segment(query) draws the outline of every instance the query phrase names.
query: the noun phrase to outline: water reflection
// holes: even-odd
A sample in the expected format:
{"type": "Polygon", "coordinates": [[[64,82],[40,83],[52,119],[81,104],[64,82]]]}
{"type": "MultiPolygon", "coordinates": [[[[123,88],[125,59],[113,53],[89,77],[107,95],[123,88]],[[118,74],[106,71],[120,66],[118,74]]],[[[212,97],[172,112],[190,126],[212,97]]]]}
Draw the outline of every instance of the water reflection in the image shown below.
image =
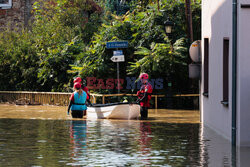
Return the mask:
{"type": "Polygon", "coordinates": [[[149,122],[140,122],[140,133],[139,144],[140,148],[139,150],[141,154],[140,158],[139,158],[143,165],[144,164],[146,166],[150,166],[150,160],[151,144],[152,137],[151,132],[151,123],[149,122]]]}
{"type": "Polygon", "coordinates": [[[124,166],[128,165],[137,166],[151,166],[155,165],[162,166],[160,165],[181,166],[192,165],[197,166],[200,164],[198,135],[199,133],[199,124],[177,124],[155,123],[144,121],[102,120],[98,120],[96,121],[87,121],[87,129],[86,126],[86,121],[72,121],[70,129],[71,135],[73,132],[73,138],[72,147],[75,153],[72,159],[75,162],[67,163],[71,165],[83,165],[90,164],[94,166],[124,166]],[[87,141],[85,140],[87,135],[87,141]]]}
{"type": "Polygon", "coordinates": [[[71,120],[70,133],[70,139],[71,139],[70,141],[73,145],[74,151],[73,149],[73,153],[77,154],[77,151],[81,150],[86,149],[86,144],[87,146],[86,140],[87,136],[86,135],[87,125],[87,121],[85,120],[73,120],[72,122],[71,120]]]}
{"type": "Polygon", "coordinates": [[[232,147],[231,143],[220,135],[208,127],[203,125],[202,125],[200,129],[201,129],[200,137],[201,147],[201,161],[205,162],[209,166],[213,167],[213,166],[234,167],[249,167],[250,161],[250,147],[232,147]]]}
{"type": "Polygon", "coordinates": [[[65,122],[56,120],[52,121],[48,120],[44,121],[40,120],[33,120],[11,119],[0,119],[0,166],[61,166],[68,157],[69,139],[67,132],[65,128],[65,122]]]}
{"type": "Polygon", "coordinates": [[[71,121],[70,122],[70,129],[69,127],[70,136],[71,150],[70,159],[74,162],[72,163],[68,163],[68,165],[73,164],[78,164],[82,162],[80,161],[85,161],[87,157],[87,121],[85,120],[73,120],[71,121]]]}
{"type": "Polygon", "coordinates": [[[65,108],[42,106],[33,107],[25,106],[20,107],[4,105],[0,107],[0,166],[77,166],[175,166],[212,166],[210,167],[232,166],[247,167],[250,163],[250,148],[236,148],[236,154],[233,154],[231,144],[215,132],[199,123],[193,123],[195,119],[192,115],[190,110],[182,119],[180,113],[185,114],[185,111],[166,111],[162,114],[160,110],[149,113],[153,119],[147,121],[133,120],[97,120],[71,119],[66,116],[65,108]],[[171,115],[177,118],[163,118],[171,115]],[[179,118],[181,122],[185,123],[177,123],[179,118]],[[190,117],[191,119],[190,123],[187,122],[190,117]],[[52,112],[47,115],[45,113],[52,112]]]}

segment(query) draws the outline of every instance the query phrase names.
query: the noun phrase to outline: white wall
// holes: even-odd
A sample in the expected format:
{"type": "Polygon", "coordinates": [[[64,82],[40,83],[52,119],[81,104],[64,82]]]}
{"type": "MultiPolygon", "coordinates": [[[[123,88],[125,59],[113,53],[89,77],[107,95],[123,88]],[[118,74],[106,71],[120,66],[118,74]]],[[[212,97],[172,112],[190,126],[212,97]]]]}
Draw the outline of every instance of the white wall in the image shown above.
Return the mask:
{"type": "Polygon", "coordinates": [[[237,88],[238,94],[237,104],[238,102],[237,113],[237,144],[243,146],[250,146],[250,32],[249,34],[250,28],[250,8],[245,8],[245,9],[240,7],[241,4],[250,4],[250,0],[241,0],[239,3],[238,14],[239,12],[238,19],[238,56],[238,71],[237,75],[238,79],[238,84],[237,88]]]}
{"type": "MultiPolygon", "coordinates": [[[[231,140],[231,125],[232,119],[231,120],[232,111],[231,113],[232,100],[231,102],[232,94],[232,21],[232,0],[202,0],[202,40],[209,37],[209,98],[201,96],[201,101],[202,119],[203,123],[219,133],[220,134],[230,140],[231,140]],[[229,38],[230,47],[229,50],[229,105],[227,108],[220,103],[222,101],[223,89],[223,38],[229,38]]],[[[241,4],[250,4],[250,0],[238,0],[238,28],[237,61],[237,135],[237,140],[236,138],[237,145],[244,146],[250,146],[250,32],[250,8],[241,8],[241,4]]],[[[201,93],[203,93],[203,79],[202,77],[201,88],[201,93]]],[[[203,55],[204,55],[204,49],[201,50],[203,55]]],[[[202,66],[202,74],[203,70],[204,66],[202,66]]],[[[203,48],[204,48],[204,41],[203,43],[203,48]]],[[[203,58],[203,64],[204,62],[204,57],[203,58]]]]}
{"type": "MultiPolygon", "coordinates": [[[[209,97],[202,96],[201,98],[202,104],[201,108],[202,112],[202,119],[203,123],[219,133],[226,138],[230,140],[231,138],[231,89],[231,82],[229,84],[229,105],[230,106],[226,107],[220,103],[223,99],[223,40],[225,37],[229,38],[230,49],[229,54],[229,81],[231,81],[231,76],[232,42],[232,0],[202,0],[202,41],[205,38],[209,38],[209,93],[208,91],[209,97]]],[[[201,88],[201,93],[203,93],[203,79],[202,77],[201,88]]],[[[202,67],[202,76],[204,76],[203,71],[203,64],[202,67]]],[[[201,50],[203,55],[204,55],[204,49],[201,50]]],[[[204,63],[204,56],[202,62],[204,63]]],[[[203,43],[203,48],[204,48],[204,41],[203,43]]]]}

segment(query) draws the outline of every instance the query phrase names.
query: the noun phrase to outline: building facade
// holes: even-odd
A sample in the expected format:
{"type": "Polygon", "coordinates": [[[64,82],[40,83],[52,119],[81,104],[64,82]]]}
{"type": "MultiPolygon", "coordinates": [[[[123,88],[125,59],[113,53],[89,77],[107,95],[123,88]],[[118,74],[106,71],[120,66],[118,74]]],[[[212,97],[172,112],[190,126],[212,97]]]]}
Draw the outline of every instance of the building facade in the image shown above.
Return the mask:
{"type": "MultiPolygon", "coordinates": [[[[29,20],[31,19],[32,15],[31,10],[32,12],[32,6],[37,0],[0,0],[0,31],[3,30],[8,27],[12,29],[15,28],[19,28],[24,26],[24,27],[28,26],[29,20]]],[[[95,12],[100,13],[102,12],[102,8],[93,1],[91,0],[87,1],[91,6],[91,7],[88,12],[87,10],[86,12],[86,16],[85,20],[88,21],[88,18],[91,13],[95,12]]]]}
{"type": "Polygon", "coordinates": [[[250,146],[250,64],[250,33],[248,32],[250,29],[250,0],[238,0],[234,6],[232,0],[202,0],[202,68],[201,91],[201,115],[204,125],[209,127],[227,139],[233,141],[234,134],[232,128],[235,121],[236,129],[236,145],[241,146],[250,146]],[[237,11],[235,15],[237,19],[235,23],[233,20],[233,6],[237,7],[237,11]],[[235,51],[236,54],[232,54],[234,50],[233,45],[234,38],[237,41],[235,51]],[[233,25],[238,28],[235,30],[237,37],[233,36],[233,25]],[[236,76],[236,90],[233,83],[234,79],[233,74],[236,76]],[[236,73],[233,69],[234,61],[236,64],[236,73]],[[233,55],[236,55],[236,60],[233,60],[233,55]],[[233,115],[233,111],[236,111],[236,116],[233,115]],[[236,97],[235,102],[232,97],[236,97]],[[235,104],[236,108],[231,104],[235,104]]]}
{"type": "Polygon", "coordinates": [[[34,0],[0,0],[0,30],[5,28],[9,26],[10,27],[17,27],[25,25],[27,25],[29,20],[31,16],[31,12],[32,4],[36,1],[34,0]]]}

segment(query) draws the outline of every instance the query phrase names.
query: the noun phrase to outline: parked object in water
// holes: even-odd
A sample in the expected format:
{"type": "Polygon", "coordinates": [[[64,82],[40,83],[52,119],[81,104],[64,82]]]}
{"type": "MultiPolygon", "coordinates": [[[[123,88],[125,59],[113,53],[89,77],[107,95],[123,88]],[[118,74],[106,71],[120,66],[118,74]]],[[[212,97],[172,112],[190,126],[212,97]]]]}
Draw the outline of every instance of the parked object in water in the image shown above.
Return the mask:
{"type": "Polygon", "coordinates": [[[138,104],[120,103],[110,103],[108,104],[96,104],[92,106],[89,106],[87,112],[87,118],[105,119],[136,119],[139,117],[140,113],[140,105],[138,104]]]}

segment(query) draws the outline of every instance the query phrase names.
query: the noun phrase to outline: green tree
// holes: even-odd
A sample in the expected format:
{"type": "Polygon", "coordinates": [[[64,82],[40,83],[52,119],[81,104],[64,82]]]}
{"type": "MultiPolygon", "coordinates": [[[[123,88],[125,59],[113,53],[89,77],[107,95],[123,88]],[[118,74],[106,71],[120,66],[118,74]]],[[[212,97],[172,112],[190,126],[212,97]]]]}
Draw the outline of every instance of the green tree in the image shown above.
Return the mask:
{"type": "Polygon", "coordinates": [[[124,79],[127,76],[138,76],[140,72],[148,72],[153,77],[160,77],[174,81],[174,87],[177,92],[187,87],[188,77],[187,64],[190,60],[187,50],[188,46],[188,40],[186,35],[185,14],[185,3],[180,1],[173,1],[169,2],[161,1],[160,6],[161,10],[158,10],[158,5],[153,3],[147,6],[147,10],[146,10],[140,6],[131,12],[127,12],[125,15],[121,16],[110,14],[111,18],[106,19],[110,21],[104,21],[98,32],[94,35],[91,43],[79,58],[79,63],[75,63],[70,72],[78,72],[83,77],[91,76],[100,77],[104,79],[112,76],[116,76],[116,65],[109,60],[112,55],[112,50],[105,48],[106,42],[111,41],[121,41],[125,40],[129,42],[129,47],[123,50],[126,56],[126,60],[123,64],[121,68],[123,72],[121,75],[124,79]],[[163,22],[168,18],[169,17],[175,21],[175,25],[173,35],[169,38],[165,35],[163,22]]]}
{"type": "MultiPolygon", "coordinates": [[[[52,1],[37,1],[33,6],[33,20],[30,30],[16,31],[7,31],[0,33],[0,78],[1,76],[0,84],[1,90],[29,90],[52,91],[67,91],[68,87],[72,85],[73,76],[79,75],[85,78],[89,76],[105,79],[116,76],[116,64],[110,60],[114,50],[106,48],[106,42],[111,41],[129,41],[129,47],[123,50],[126,62],[120,64],[121,73],[119,77],[124,78],[127,76],[138,76],[140,72],[148,72],[151,77],[161,77],[167,80],[171,78],[175,91],[182,91],[188,90],[188,75],[187,64],[191,62],[187,51],[189,47],[188,38],[186,32],[187,25],[185,19],[185,0],[139,1],[123,1],[120,4],[128,5],[128,9],[124,8],[124,12],[118,13],[113,9],[106,6],[109,1],[99,1],[104,10],[102,14],[93,11],[89,0],[54,0],[52,1]],[[164,31],[164,22],[168,17],[176,23],[171,37],[167,37],[164,31]]],[[[197,0],[196,3],[192,3],[192,9],[194,28],[194,40],[200,39],[200,3],[202,2],[197,0]]],[[[106,89],[105,92],[113,92],[106,89]]]]}
{"type": "Polygon", "coordinates": [[[34,48],[32,46],[33,42],[32,38],[28,32],[24,31],[19,33],[15,33],[8,30],[0,34],[0,63],[1,61],[0,70],[0,86],[1,90],[37,90],[38,85],[37,78],[38,60],[39,60],[34,48]]]}

